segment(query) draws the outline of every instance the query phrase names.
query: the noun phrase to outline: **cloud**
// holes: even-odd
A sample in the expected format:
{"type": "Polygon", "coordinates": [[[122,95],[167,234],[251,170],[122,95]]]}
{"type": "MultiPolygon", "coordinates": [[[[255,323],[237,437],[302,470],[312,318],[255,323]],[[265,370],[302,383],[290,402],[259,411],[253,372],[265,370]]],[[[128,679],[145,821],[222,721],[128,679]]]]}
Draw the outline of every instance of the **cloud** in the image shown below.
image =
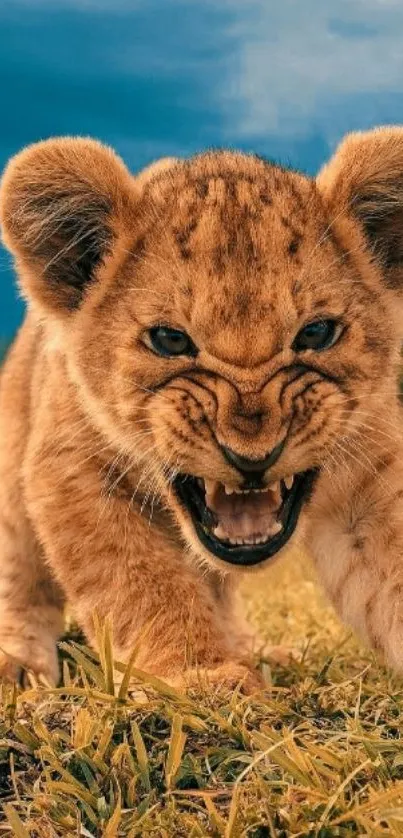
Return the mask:
{"type": "Polygon", "coordinates": [[[204,144],[226,143],[255,149],[282,157],[282,144],[291,163],[309,155],[308,167],[315,168],[318,156],[325,156],[345,131],[398,119],[403,109],[403,3],[399,0],[255,0],[168,0],[57,0],[7,0],[0,15],[9,19],[9,35],[3,34],[3,64],[7,62],[7,74],[23,91],[30,90],[30,78],[21,77],[21,62],[29,62],[41,87],[42,115],[36,101],[33,123],[34,133],[71,130],[94,132],[114,143],[119,135],[125,151],[133,133],[140,142],[140,161],[164,144],[189,151],[204,144]],[[59,104],[51,114],[46,101],[63,100],[63,115],[59,104]],[[309,151],[303,143],[312,143],[309,151]]]}
{"type": "Polygon", "coordinates": [[[388,97],[403,93],[403,3],[398,0],[316,0],[269,2],[265,0],[223,0],[224,7],[232,12],[233,22],[231,26],[232,50],[226,69],[225,82],[218,91],[226,118],[226,128],[231,134],[249,141],[266,135],[301,136],[313,130],[324,133],[331,146],[341,132],[356,127],[365,127],[362,121],[372,124],[386,114],[388,97]],[[362,99],[362,106],[357,112],[353,104],[362,99]]]}

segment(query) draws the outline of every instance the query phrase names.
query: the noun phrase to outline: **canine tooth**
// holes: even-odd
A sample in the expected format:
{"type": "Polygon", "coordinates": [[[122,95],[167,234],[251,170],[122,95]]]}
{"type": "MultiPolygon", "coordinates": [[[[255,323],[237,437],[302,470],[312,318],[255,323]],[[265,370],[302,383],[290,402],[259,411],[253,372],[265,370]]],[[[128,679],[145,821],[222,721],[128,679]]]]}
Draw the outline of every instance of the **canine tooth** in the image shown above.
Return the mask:
{"type": "Polygon", "coordinates": [[[225,530],[220,523],[215,528],[213,532],[214,536],[220,539],[224,539],[228,536],[225,530]]]}
{"type": "Polygon", "coordinates": [[[284,482],[287,489],[288,490],[290,490],[292,487],[294,480],[294,476],[289,476],[284,479],[284,482]]]}
{"type": "Polygon", "coordinates": [[[282,523],[279,521],[275,521],[270,530],[270,536],[273,536],[279,533],[282,529],[282,523]]]}
{"type": "Polygon", "coordinates": [[[276,483],[270,484],[268,488],[272,495],[275,502],[279,503],[281,499],[281,488],[280,483],[278,480],[276,483]]]}
{"type": "Polygon", "coordinates": [[[215,481],[207,478],[204,480],[206,496],[207,495],[211,495],[213,492],[215,485],[215,481]]]}

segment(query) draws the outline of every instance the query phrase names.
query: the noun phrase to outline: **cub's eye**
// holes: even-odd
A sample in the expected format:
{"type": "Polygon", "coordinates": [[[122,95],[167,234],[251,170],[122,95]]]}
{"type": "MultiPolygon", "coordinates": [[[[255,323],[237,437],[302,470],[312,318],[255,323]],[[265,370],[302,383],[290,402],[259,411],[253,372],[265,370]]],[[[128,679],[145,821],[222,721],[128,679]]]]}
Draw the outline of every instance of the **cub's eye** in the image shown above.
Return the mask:
{"type": "Polygon", "coordinates": [[[164,357],[187,356],[195,357],[198,351],[191,339],[186,333],[176,329],[165,326],[157,326],[149,329],[149,336],[153,349],[159,354],[164,357]]]}
{"type": "Polygon", "coordinates": [[[310,349],[320,351],[328,348],[334,344],[340,336],[343,328],[341,324],[334,320],[318,320],[310,323],[303,327],[298,333],[292,345],[293,349],[298,352],[310,349]]]}

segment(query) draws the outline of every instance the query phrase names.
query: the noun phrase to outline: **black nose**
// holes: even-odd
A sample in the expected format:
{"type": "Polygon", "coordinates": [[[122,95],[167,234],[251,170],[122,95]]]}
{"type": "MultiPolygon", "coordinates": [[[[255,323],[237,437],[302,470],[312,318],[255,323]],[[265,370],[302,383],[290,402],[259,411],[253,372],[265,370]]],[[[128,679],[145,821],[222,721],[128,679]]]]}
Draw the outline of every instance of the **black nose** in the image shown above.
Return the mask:
{"type": "Polygon", "coordinates": [[[242,456],[224,446],[222,448],[224,454],[228,462],[244,475],[249,475],[253,473],[263,473],[265,470],[274,465],[279,458],[284,447],[285,439],[276,445],[274,449],[262,459],[250,459],[242,456]]]}

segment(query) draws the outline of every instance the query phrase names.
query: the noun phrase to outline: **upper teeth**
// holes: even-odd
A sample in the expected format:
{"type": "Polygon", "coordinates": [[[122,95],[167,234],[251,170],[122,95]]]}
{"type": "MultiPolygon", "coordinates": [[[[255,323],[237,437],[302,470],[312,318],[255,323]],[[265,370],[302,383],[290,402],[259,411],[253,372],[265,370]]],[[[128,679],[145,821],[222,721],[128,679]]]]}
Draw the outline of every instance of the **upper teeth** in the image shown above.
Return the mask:
{"type": "MultiPolygon", "coordinates": [[[[281,483],[277,482],[260,488],[245,489],[238,487],[232,487],[225,484],[224,485],[225,494],[230,495],[234,493],[239,494],[248,494],[251,492],[256,493],[260,493],[271,492],[276,495],[280,493],[280,484],[281,483]]],[[[207,487],[207,483],[210,483],[210,481],[206,481],[206,490],[208,491],[207,487]]]]}
{"type": "Polygon", "coordinates": [[[204,481],[205,489],[207,495],[212,493],[215,487],[216,483],[216,481],[212,480],[206,478],[204,481]]]}
{"type": "Polygon", "coordinates": [[[251,492],[267,492],[273,488],[269,486],[258,489],[243,489],[239,487],[232,487],[225,484],[224,485],[225,494],[230,495],[234,493],[239,494],[247,494],[251,492]]]}
{"type": "MultiPolygon", "coordinates": [[[[278,481],[260,488],[246,489],[236,486],[230,486],[224,483],[224,490],[226,495],[239,494],[247,494],[251,492],[258,493],[271,492],[274,497],[280,500],[281,494],[281,488],[280,481],[278,481]]],[[[211,494],[217,485],[216,481],[206,478],[204,481],[204,487],[207,496],[211,494]]],[[[294,476],[286,476],[283,481],[288,491],[292,488],[294,480],[294,476]]]]}

